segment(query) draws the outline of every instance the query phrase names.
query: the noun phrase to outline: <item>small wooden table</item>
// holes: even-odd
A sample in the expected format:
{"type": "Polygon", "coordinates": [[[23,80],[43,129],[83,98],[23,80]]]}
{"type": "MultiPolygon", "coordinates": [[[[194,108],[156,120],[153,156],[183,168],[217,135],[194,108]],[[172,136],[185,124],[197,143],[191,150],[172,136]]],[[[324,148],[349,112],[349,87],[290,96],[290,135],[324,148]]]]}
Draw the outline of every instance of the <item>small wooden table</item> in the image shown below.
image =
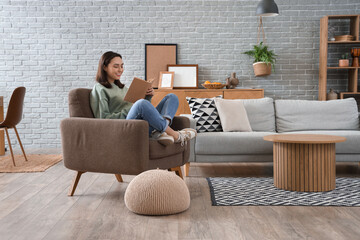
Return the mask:
{"type": "Polygon", "coordinates": [[[264,140],[274,142],[273,147],[273,157],[274,163],[273,167],[274,171],[274,185],[278,188],[291,191],[299,191],[312,192],[329,191],[335,189],[336,184],[335,143],[347,141],[345,137],[334,136],[330,135],[308,134],[280,134],[276,135],[270,135],[263,138],[264,140]]]}

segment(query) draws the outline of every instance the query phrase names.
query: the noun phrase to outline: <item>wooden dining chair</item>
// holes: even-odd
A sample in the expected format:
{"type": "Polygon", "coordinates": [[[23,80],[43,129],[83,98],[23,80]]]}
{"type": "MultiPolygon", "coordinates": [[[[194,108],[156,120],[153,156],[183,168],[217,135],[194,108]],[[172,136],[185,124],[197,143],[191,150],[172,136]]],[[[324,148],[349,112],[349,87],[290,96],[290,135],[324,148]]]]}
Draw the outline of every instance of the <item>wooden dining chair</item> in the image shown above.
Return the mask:
{"type": "Polygon", "coordinates": [[[13,152],[9,135],[8,130],[9,128],[13,128],[16,134],[18,140],[25,159],[27,162],[27,158],[17,131],[16,126],[21,121],[23,112],[23,106],[26,89],[25,87],[19,87],[14,90],[10,99],[8,107],[6,116],[3,122],[0,123],[0,128],[4,128],[6,133],[9,146],[13,163],[14,166],[16,166],[15,163],[13,152]]]}

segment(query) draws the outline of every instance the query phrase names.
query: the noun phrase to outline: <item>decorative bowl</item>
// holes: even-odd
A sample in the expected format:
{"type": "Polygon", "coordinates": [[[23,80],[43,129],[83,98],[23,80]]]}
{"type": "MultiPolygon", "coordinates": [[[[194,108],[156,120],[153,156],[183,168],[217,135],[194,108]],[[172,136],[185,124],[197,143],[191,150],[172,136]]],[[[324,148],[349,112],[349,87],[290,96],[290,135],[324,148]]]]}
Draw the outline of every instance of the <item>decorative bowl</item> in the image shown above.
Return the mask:
{"type": "Polygon", "coordinates": [[[213,83],[207,84],[206,85],[205,83],[201,85],[207,89],[220,89],[226,86],[226,84],[217,84],[213,83]]]}

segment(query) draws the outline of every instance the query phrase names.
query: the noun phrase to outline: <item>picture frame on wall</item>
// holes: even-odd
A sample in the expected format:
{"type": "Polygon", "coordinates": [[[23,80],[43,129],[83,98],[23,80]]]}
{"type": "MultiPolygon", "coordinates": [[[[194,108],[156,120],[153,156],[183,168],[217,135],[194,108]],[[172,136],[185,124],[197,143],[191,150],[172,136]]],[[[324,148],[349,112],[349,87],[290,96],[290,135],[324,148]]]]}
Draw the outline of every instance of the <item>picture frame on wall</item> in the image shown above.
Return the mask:
{"type": "Polygon", "coordinates": [[[161,89],[173,89],[174,76],[174,72],[162,71],[160,73],[159,83],[158,88],[161,89]]]}
{"type": "Polygon", "coordinates": [[[172,64],[177,64],[177,44],[166,44],[150,43],[146,43],[145,46],[145,80],[150,81],[152,80],[152,88],[158,88],[159,84],[160,72],[163,71],[167,71],[167,65],[172,64]]]}
{"type": "Polygon", "coordinates": [[[198,65],[196,64],[174,65],[169,64],[166,69],[170,72],[174,72],[174,81],[173,88],[176,89],[197,89],[198,87],[198,65]]]}

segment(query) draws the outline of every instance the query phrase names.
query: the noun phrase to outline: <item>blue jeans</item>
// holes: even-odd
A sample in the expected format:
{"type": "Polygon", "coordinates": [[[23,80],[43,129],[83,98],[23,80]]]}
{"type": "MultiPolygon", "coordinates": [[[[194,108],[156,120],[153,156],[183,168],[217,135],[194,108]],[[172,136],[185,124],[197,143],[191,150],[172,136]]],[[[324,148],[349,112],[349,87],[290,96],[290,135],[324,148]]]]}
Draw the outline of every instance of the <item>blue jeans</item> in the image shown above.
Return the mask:
{"type": "Polygon", "coordinates": [[[131,108],[126,118],[127,119],[139,119],[146,120],[149,124],[149,137],[154,130],[160,132],[164,132],[168,126],[168,122],[165,120],[167,119],[171,122],[178,108],[179,102],[178,98],[175,94],[169,93],[171,94],[166,95],[156,107],[156,108],[147,100],[143,99],[137,100],[131,108]]]}

